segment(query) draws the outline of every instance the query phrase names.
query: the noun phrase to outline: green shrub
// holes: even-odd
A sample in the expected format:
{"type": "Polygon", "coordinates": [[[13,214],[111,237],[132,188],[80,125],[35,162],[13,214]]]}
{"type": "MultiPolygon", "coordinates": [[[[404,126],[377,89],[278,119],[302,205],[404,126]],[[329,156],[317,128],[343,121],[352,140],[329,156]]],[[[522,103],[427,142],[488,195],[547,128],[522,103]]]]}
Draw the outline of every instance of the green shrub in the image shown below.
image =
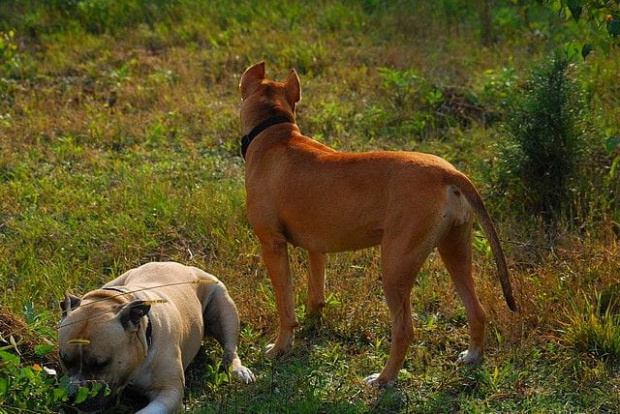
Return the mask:
{"type": "Polygon", "coordinates": [[[576,195],[583,189],[578,188],[578,175],[588,151],[588,143],[580,128],[585,119],[583,98],[575,83],[570,77],[571,59],[564,54],[557,54],[552,58],[547,60],[532,75],[529,81],[514,99],[506,123],[509,139],[504,143],[500,157],[495,186],[511,202],[512,206],[522,209],[522,213],[542,218],[546,224],[556,225],[563,220],[574,215],[576,195]]]}
{"type": "Polygon", "coordinates": [[[620,363],[620,314],[617,309],[619,304],[616,294],[618,290],[618,286],[610,288],[602,294],[597,294],[594,302],[584,295],[584,303],[581,307],[573,302],[571,309],[567,311],[567,319],[563,333],[565,344],[577,352],[587,354],[594,358],[608,361],[613,364],[620,363]]]}
{"type": "Polygon", "coordinates": [[[465,88],[450,87],[435,83],[417,73],[415,69],[401,71],[379,66],[378,71],[381,81],[381,88],[391,99],[390,103],[392,118],[389,123],[397,125],[401,131],[411,135],[426,138],[444,135],[447,129],[454,127],[467,127],[474,122],[482,123],[486,117],[486,110],[478,104],[478,98],[465,88]]]}
{"type": "Polygon", "coordinates": [[[0,78],[11,73],[12,70],[16,69],[19,65],[19,59],[17,47],[14,40],[15,33],[12,29],[7,32],[0,31],[0,78]]]}
{"type": "Polygon", "coordinates": [[[79,403],[100,393],[109,394],[110,390],[105,383],[96,382],[86,387],[77,387],[71,383],[69,377],[59,375],[56,370],[58,366],[55,356],[56,348],[49,340],[39,338],[51,338],[55,330],[50,327],[50,321],[57,317],[54,313],[36,308],[32,301],[26,300],[23,306],[25,321],[15,314],[0,308],[0,413],[11,412],[48,412],[61,406],[71,400],[75,403],[79,403]]]}
{"type": "Polygon", "coordinates": [[[48,374],[51,372],[37,364],[24,364],[18,355],[0,350],[0,411],[5,407],[28,410],[44,411],[67,400],[69,395],[68,379],[60,385],[55,376],[48,374]]]}

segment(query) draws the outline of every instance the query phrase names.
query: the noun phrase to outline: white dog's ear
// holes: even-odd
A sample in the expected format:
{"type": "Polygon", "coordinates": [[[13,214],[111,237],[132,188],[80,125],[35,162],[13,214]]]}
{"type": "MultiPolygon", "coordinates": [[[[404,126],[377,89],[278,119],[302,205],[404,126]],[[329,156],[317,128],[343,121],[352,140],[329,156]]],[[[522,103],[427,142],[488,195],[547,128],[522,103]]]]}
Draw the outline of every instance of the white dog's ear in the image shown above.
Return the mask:
{"type": "Polygon", "coordinates": [[[67,315],[69,313],[80,305],[82,299],[69,293],[65,293],[65,299],[59,302],[59,304],[62,311],[62,318],[65,318],[67,315]]]}
{"type": "Polygon", "coordinates": [[[285,86],[286,96],[288,102],[293,109],[296,103],[301,100],[301,91],[300,80],[298,74],[293,68],[285,82],[285,86]]]}
{"type": "Polygon", "coordinates": [[[150,303],[140,300],[136,300],[122,307],[117,316],[119,319],[123,327],[127,330],[137,330],[140,324],[141,318],[146,315],[147,315],[151,307],[150,303]]]}
{"type": "Polygon", "coordinates": [[[239,86],[242,98],[242,99],[246,99],[251,93],[253,93],[265,78],[265,64],[263,61],[252,66],[245,71],[241,78],[239,86]]]}

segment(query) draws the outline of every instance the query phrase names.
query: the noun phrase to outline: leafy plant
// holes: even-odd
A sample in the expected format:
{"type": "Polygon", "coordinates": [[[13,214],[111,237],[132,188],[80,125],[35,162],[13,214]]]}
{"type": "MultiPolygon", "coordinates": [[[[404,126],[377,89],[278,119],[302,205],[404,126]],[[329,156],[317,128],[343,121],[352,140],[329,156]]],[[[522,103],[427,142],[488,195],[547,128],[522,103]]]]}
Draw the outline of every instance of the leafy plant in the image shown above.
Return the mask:
{"type": "Polygon", "coordinates": [[[0,30],[0,82],[4,76],[9,76],[12,72],[14,70],[19,67],[19,60],[18,49],[15,40],[15,33],[12,29],[6,32],[0,30]]]}
{"type": "Polygon", "coordinates": [[[19,356],[5,351],[0,351],[0,407],[11,407],[30,410],[44,410],[68,400],[69,393],[68,382],[58,383],[50,370],[37,364],[23,365],[19,356]]]}
{"type": "Polygon", "coordinates": [[[617,287],[615,297],[607,298],[600,293],[596,294],[593,300],[583,294],[583,305],[578,305],[574,299],[571,303],[571,307],[567,311],[567,320],[564,324],[563,337],[566,344],[578,352],[587,354],[595,358],[609,361],[614,364],[620,364],[620,314],[618,310],[620,299],[617,295],[617,287]]]}
{"type": "Polygon", "coordinates": [[[224,385],[229,383],[230,379],[230,372],[224,370],[222,366],[220,361],[213,364],[206,364],[205,368],[207,383],[208,388],[214,392],[224,385]]]}
{"type": "Polygon", "coordinates": [[[513,106],[512,117],[506,122],[511,139],[505,146],[500,163],[500,185],[507,196],[523,206],[523,213],[539,215],[548,224],[556,224],[563,218],[571,216],[574,208],[574,193],[580,190],[574,187],[581,162],[587,150],[587,142],[578,127],[584,117],[584,109],[579,91],[569,74],[571,59],[564,54],[558,53],[534,72],[529,82],[517,97],[513,106]]]}
{"type": "Polygon", "coordinates": [[[581,28],[581,30],[573,31],[572,42],[579,45],[579,49],[584,59],[593,51],[602,51],[609,54],[613,47],[620,45],[619,41],[620,29],[620,4],[616,1],[584,0],[513,0],[523,15],[527,15],[529,10],[533,7],[538,7],[542,6],[553,13],[554,18],[558,17],[569,25],[581,28]]]}
{"type": "MultiPolygon", "coordinates": [[[[77,387],[70,383],[70,379],[66,376],[58,377],[54,369],[35,363],[26,363],[17,355],[8,352],[0,347],[0,413],[3,407],[8,407],[25,410],[44,411],[60,406],[71,398],[73,404],[79,404],[102,393],[107,396],[110,392],[106,384],[99,382],[94,382],[88,387],[77,387]]],[[[35,347],[37,355],[41,358],[53,350],[53,346],[45,345],[35,347]]]]}
{"type": "Polygon", "coordinates": [[[480,103],[478,97],[467,88],[447,86],[420,75],[416,69],[408,69],[403,71],[379,66],[378,71],[381,81],[381,87],[390,98],[391,116],[387,123],[396,126],[397,134],[425,138],[444,137],[446,131],[453,127],[468,127],[476,123],[485,123],[487,116],[486,110],[480,103]]]}
{"type": "Polygon", "coordinates": [[[382,82],[382,88],[389,92],[394,100],[396,106],[403,106],[413,97],[421,91],[425,85],[424,79],[413,69],[402,71],[392,69],[385,67],[380,67],[378,69],[382,82]]]}

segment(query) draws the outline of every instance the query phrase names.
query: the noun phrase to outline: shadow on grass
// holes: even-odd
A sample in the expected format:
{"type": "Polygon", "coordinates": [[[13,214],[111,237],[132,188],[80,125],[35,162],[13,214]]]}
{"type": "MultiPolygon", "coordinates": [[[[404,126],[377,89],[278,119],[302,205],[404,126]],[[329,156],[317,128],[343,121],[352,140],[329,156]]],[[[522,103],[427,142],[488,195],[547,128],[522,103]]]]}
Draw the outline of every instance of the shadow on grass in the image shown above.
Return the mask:
{"type": "MultiPolygon", "coordinates": [[[[366,413],[402,413],[413,412],[408,394],[400,388],[379,389],[367,386],[359,376],[348,367],[350,356],[346,352],[334,360],[330,360],[330,346],[336,343],[338,351],[342,351],[337,332],[330,330],[329,325],[305,324],[298,334],[295,344],[290,354],[275,360],[265,358],[258,349],[253,361],[243,361],[256,373],[257,379],[254,384],[241,384],[233,380],[223,380],[218,374],[214,374],[214,367],[218,367],[219,357],[208,347],[206,353],[202,350],[186,371],[187,380],[185,405],[187,412],[198,413],[366,413]]],[[[368,347],[362,343],[345,345],[346,350],[354,350],[359,346],[368,347]]],[[[343,340],[353,342],[352,337],[343,340]]]]}

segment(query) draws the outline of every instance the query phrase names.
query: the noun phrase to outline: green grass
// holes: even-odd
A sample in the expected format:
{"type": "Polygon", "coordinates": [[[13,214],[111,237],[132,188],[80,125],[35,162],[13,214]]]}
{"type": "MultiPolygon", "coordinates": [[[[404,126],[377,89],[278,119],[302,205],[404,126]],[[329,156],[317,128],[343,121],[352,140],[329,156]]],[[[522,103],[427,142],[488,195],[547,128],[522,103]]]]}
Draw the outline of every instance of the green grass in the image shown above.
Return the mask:
{"type": "MultiPolygon", "coordinates": [[[[551,239],[536,216],[524,221],[518,206],[507,204],[495,178],[511,103],[528,84],[529,72],[554,51],[583,33],[544,8],[530,6],[528,30],[517,5],[498,3],[493,15],[498,41],[491,47],[481,47],[477,8],[466,1],[415,2],[343,1],[298,2],[97,0],[41,2],[34,0],[0,3],[0,261],[0,350],[14,354],[13,341],[22,354],[17,367],[13,357],[0,358],[0,377],[40,397],[25,409],[56,412],[63,408],[61,384],[33,366],[55,366],[54,352],[40,345],[55,345],[60,300],[66,291],[80,295],[131,268],[152,260],[174,260],[203,268],[226,282],[242,318],[241,358],[259,376],[256,384],[246,386],[230,382],[217,370],[222,351],[211,341],[187,371],[186,412],[344,412],[613,412],[619,404],[620,364],[617,278],[620,261],[618,238],[620,178],[617,166],[620,148],[610,144],[620,133],[617,47],[608,54],[596,52],[583,62],[574,59],[571,74],[585,93],[588,118],[583,133],[591,149],[589,179],[573,189],[576,216],[564,218],[551,239]],[[276,361],[266,360],[262,349],[276,337],[277,321],[272,287],[260,259],[258,243],[245,219],[244,166],[239,152],[238,82],[245,68],[261,59],[267,62],[268,77],[281,79],[294,67],[300,72],[303,91],[297,121],[304,132],[340,150],[419,150],[443,156],[472,177],[481,191],[503,240],[521,313],[513,314],[504,305],[486,240],[475,238],[475,274],[479,294],[490,319],[485,363],[478,367],[456,367],[457,355],[467,347],[467,319],[441,262],[434,254],[422,270],[412,294],[417,333],[395,389],[378,390],[365,386],[362,378],[381,369],[389,352],[389,317],[381,289],[378,249],[330,255],[328,263],[328,305],[321,325],[305,320],[307,257],[303,251],[292,249],[291,260],[301,327],[291,355],[276,361]]],[[[18,411],[21,393],[7,399],[0,379],[0,411],[18,411]]]]}

